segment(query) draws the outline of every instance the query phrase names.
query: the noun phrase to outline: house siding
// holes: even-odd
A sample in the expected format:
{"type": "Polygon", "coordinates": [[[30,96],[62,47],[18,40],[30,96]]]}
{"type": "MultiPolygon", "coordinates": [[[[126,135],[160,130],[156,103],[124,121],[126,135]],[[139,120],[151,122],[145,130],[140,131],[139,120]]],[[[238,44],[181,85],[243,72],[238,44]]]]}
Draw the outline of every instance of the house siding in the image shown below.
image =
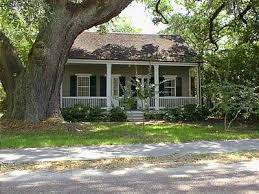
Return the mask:
{"type": "MultiPolygon", "coordinates": [[[[65,66],[65,70],[63,79],[62,90],[62,94],[65,98],[70,96],[70,77],[76,74],[91,74],[96,76],[96,95],[100,97],[100,76],[102,76],[106,74],[106,65],[94,64],[70,64],[65,66]]],[[[159,76],[161,77],[164,75],[177,75],[177,76],[182,78],[182,96],[188,97],[190,94],[189,89],[190,91],[189,80],[189,69],[192,67],[182,67],[164,66],[160,66],[159,69],[159,76]]],[[[137,74],[138,75],[146,75],[150,72],[150,67],[148,66],[139,66],[131,65],[133,66],[123,65],[113,65],[112,68],[112,74],[118,74],[122,76],[125,76],[126,80],[126,85],[127,83],[129,84],[130,79],[137,74]]],[[[153,69],[152,67],[151,72],[153,75],[153,69]]]]}

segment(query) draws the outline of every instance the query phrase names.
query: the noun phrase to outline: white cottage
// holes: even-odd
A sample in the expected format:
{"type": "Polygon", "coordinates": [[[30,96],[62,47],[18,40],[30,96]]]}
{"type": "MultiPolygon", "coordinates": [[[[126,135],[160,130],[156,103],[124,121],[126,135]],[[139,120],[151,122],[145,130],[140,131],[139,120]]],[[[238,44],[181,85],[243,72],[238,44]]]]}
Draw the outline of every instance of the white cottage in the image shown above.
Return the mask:
{"type": "MultiPolygon", "coordinates": [[[[70,51],[69,58],[65,68],[61,92],[61,107],[68,107],[77,104],[82,104],[95,107],[96,106],[109,109],[114,106],[120,106],[120,98],[124,96],[122,87],[127,86],[133,79],[137,78],[143,83],[150,79],[149,82],[154,83],[155,87],[154,96],[150,97],[148,104],[151,109],[159,110],[165,108],[170,108],[181,105],[200,103],[200,72],[199,68],[201,63],[198,59],[196,54],[184,41],[180,36],[168,35],[127,34],[117,33],[111,33],[103,34],[91,32],[83,32],[76,39],[70,51]],[[150,75],[151,68],[151,77],[146,75],[150,75]]],[[[134,109],[142,109],[141,103],[136,102],[134,109]]],[[[134,92],[134,85],[131,90],[134,92]]]]}

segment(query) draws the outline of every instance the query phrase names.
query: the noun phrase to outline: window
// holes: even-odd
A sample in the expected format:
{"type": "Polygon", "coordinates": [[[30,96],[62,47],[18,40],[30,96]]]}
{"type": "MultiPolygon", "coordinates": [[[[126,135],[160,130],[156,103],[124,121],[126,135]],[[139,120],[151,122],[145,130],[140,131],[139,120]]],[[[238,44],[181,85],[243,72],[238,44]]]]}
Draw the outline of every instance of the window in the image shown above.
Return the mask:
{"type": "Polygon", "coordinates": [[[164,96],[176,96],[176,79],[174,78],[168,78],[164,83],[164,96]]]}
{"type": "Polygon", "coordinates": [[[113,77],[112,82],[112,96],[119,96],[120,81],[119,77],[117,76],[118,77],[113,77]]]}
{"type": "Polygon", "coordinates": [[[90,96],[90,76],[80,75],[81,76],[77,76],[77,96],[90,96]]]}

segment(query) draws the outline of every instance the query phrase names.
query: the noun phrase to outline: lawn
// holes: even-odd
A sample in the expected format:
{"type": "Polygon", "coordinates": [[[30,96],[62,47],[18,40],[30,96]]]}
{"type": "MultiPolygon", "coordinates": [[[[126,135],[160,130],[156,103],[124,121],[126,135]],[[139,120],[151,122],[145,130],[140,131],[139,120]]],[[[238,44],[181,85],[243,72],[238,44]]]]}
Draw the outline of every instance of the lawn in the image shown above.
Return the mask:
{"type": "Polygon", "coordinates": [[[25,125],[21,126],[1,124],[0,129],[0,148],[13,148],[36,147],[70,146],[95,145],[106,145],[148,143],[179,143],[204,140],[231,140],[236,139],[259,138],[259,126],[251,125],[253,126],[241,125],[235,126],[229,131],[224,131],[222,125],[217,123],[215,124],[206,123],[180,124],[160,123],[150,124],[146,124],[143,130],[142,124],[124,123],[86,123],[84,124],[42,124],[35,127],[25,125]]]}

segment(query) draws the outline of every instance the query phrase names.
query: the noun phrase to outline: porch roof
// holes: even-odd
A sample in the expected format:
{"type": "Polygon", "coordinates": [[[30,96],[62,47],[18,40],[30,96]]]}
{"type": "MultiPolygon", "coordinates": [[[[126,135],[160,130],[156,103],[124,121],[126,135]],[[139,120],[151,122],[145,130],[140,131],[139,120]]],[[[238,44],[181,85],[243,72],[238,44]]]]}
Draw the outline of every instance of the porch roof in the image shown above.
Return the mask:
{"type": "Polygon", "coordinates": [[[149,61],[172,62],[176,62],[195,63],[200,61],[197,56],[194,50],[190,48],[180,36],[174,35],[159,35],[137,34],[109,33],[104,34],[93,32],[82,32],[76,39],[70,51],[69,56],[70,59],[83,59],[106,60],[136,61],[149,61]]]}

